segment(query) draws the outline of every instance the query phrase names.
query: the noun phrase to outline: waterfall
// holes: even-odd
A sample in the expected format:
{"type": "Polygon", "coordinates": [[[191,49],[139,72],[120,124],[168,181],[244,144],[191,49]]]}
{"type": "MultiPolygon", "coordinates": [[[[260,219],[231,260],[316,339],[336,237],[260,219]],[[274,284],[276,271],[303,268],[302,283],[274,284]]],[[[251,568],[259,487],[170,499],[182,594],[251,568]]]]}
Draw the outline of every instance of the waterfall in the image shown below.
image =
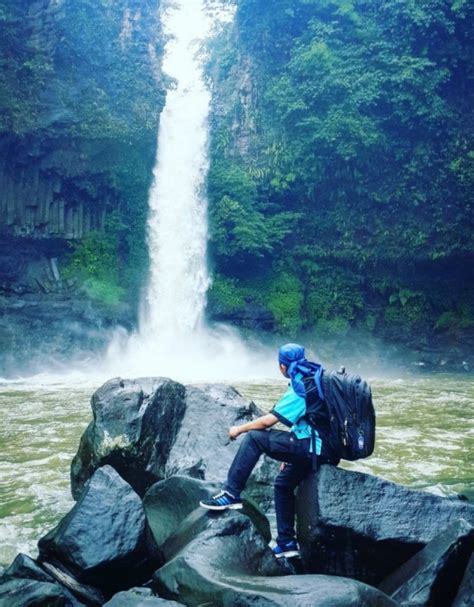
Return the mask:
{"type": "Polygon", "coordinates": [[[257,342],[243,341],[236,330],[224,325],[207,326],[204,320],[206,293],[211,281],[207,266],[207,241],[208,237],[206,187],[208,160],[209,117],[211,96],[205,79],[202,62],[202,47],[213,31],[213,26],[230,20],[229,6],[206,0],[176,0],[162,9],[162,24],[167,38],[163,71],[175,81],[167,94],[165,106],[160,119],[156,161],[149,198],[148,239],[150,270],[138,331],[131,335],[122,332],[109,347],[105,373],[126,376],[167,375],[179,380],[205,380],[271,377],[275,372],[275,353],[270,357],[266,349],[257,342]]]}
{"type": "Polygon", "coordinates": [[[169,35],[162,70],[177,82],[167,95],[165,107],[161,116],[154,179],[149,198],[148,243],[150,255],[150,276],[140,331],[143,338],[160,340],[166,342],[188,336],[202,323],[206,293],[210,283],[206,261],[207,225],[207,212],[205,190],[205,181],[208,165],[208,119],[210,104],[210,93],[205,83],[198,45],[210,35],[211,24],[203,5],[205,0],[181,0],[164,11],[163,21],[164,34],[169,35]]]}

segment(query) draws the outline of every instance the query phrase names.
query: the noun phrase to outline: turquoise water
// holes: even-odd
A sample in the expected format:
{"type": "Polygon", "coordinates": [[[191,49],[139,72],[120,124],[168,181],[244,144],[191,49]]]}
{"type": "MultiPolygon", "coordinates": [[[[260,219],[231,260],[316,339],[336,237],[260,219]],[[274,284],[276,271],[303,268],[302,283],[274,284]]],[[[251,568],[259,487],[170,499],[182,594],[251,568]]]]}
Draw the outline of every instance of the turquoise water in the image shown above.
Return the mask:
{"type": "MultiPolygon", "coordinates": [[[[70,462],[77,449],[81,434],[91,420],[90,397],[97,386],[92,382],[52,383],[32,380],[28,382],[0,383],[0,564],[6,565],[21,551],[35,556],[37,540],[56,524],[74,504],[70,495],[69,472],[70,462]]],[[[344,467],[378,475],[396,482],[442,495],[462,493],[474,500],[473,448],[474,444],[474,381],[466,376],[427,376],[401,379],[371,379],[377,413],[377,441],[374,455],[369,459],[353,463],[345,463],[344,467]]],[[[239,390],[267,411],[286,388],[283,382],[268,381],[250,384],[234,383],[239,390]]]]}

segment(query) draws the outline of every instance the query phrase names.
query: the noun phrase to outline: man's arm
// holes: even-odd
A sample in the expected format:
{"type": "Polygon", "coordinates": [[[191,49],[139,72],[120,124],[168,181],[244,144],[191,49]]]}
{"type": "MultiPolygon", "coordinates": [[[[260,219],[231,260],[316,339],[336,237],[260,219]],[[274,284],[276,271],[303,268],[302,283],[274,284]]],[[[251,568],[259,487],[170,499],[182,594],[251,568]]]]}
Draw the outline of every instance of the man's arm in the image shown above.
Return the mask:
{"type": "Polygon", "coordinates": [[[229,430],[229,438],[234,441],[240,434],[248,432],[254,430],[264,430],[274,425],[278,422],[278,418],[274,414],[269,413],[258,418],[252,421],[242,425],[238,426],[232,426],[229,430]]]}

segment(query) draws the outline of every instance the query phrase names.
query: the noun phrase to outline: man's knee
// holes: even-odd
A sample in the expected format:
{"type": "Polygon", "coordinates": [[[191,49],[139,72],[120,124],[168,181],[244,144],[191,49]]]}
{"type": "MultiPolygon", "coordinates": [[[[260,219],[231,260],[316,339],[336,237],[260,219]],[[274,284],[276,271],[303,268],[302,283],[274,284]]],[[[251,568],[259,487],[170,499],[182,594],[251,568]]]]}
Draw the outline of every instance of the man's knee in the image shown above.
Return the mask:
{"type": "Polygon", "coordinates": [[[256,445],[263,451],[268,441],[268,432],[264,430],[252,430],[247,433],[244,440],[252,443],[256,445]]]}

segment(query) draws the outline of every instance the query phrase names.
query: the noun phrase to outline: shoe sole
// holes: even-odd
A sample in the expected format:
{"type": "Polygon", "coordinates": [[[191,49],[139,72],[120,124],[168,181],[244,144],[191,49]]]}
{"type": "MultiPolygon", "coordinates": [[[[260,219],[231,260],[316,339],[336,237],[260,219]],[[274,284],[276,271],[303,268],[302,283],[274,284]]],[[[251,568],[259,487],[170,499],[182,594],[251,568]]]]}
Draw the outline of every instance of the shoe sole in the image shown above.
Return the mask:
{"type": "Polygon", "coordinates": [[[243,503],[220,506],[213,506],[205,504],[202,502],[200,502],[200,506],[209,510],[220,511],[228,509],[233,509],[238,510],[243,508],[243,503]]]}
{"type": "Polygon", "coordinates": [[[286,552],[285,552],[273,555],[278,559],[279,558],[289,558],[298,557],[300,556],[300,552],[298,551],[288,551],[286,552]]]}

